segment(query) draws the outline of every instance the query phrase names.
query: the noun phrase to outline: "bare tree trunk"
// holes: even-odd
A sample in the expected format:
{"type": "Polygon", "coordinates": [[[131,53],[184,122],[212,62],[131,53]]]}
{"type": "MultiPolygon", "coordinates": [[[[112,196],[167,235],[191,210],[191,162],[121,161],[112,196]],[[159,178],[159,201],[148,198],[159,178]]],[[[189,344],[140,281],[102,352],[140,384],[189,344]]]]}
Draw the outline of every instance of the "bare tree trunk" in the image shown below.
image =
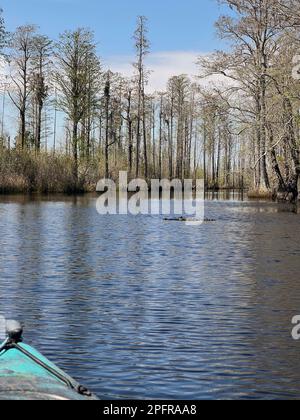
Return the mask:
{"type": "Polygon", "coordinates": [[[105,176],[108,180],[109,176],[109,139],[110,119],[109,111],[110,103],[110,76],[108,72],[107,77],[107,79],[105,89],[105,118],[106,122],[105,131],[105,176]]]}
{"type": "MultiPolygon", "coordinates": [[[[261,140],[261,106],[259,98],[260,97],[256,98],[256,130],[257,150],[257,154],[258,158],[260,158],[262,153],[261,140]]],[[[262,185],[262,165],[260,164],[258,165],[257,166],[257,175],[256,180],[257,178],[257,184],[255,188],[260,189],[262,185]]]]}
{"type": "Polygon", "coordinates": [[[141,112],[140,108],[141,108],[140,100],[139,98],[138,110],[137,125],[137,129],[136,148],[136,178],[140,177],[139,176],[140,168],[140,145],[141,135],[140,131],[141,121],[141,112]]]}
{"type": "Polygon", "coordinates": [[[133,91],[129,90],[127,95],[127,99],[126,116],[125,118],[127,122],[128,145],[128,159],[129,177],[132,178],[133,162],[133,123],[131,115],[131,110],[132,104],[131,106],[132,96],[132,92],[133,91]]]}
{"type": "Polygon", "coordinates": [[[21,130],[20,134],[21,140],[21,146],[22,150],[24,150],[26,146],[26,110],[23,108],[20,112],[20,119],[21,125],[20,130],[21,130]]]}
{"type": "Polygon", "coordinates": [[[204,180],[205,188],[209,187],[208,186],[207,177],[207,169],[206,164],[207,166],[207,160],[206,156],[207,152],[207,137],[206,124],[204,121],[203,128],[203,164],[204,180]]]}
{"type": "Polygon", "coordinates": [[[264,74],[261,79],[261,108],[260,106],[261,112],[260,122],[261,142],[261,150],[262,154],[261,165],[261,170],[263,177],[264,186],[268,191],[270,188],[270,183],[267,168],[267,158],[266,147],[267,147],[266,143],[267,139],[266,132],[267,119],[266,112],[266,75],[264,74]]]}
{"type": "Polygon", "coordinates": [[[294,171],[293,175],[289,177],[288,186],[288,191],[291,195],[290,200],[295,202],[298,198],[299,191],[298,190],[298,182],[300,175],[300,153],[299,146],[296,139],[294,127],[293,108],[290,100],[287,96],[284,99],[284,111],[286,116],[287,122],[288,143],[290,148],[292,158],[294,167],[294,171]]]}
{"type": "Polygon", "coordinates": [[[142,100],[143,112],[143,135],[144,159],[144,174],[146,181],[148,178],[148,162],[147,143],[147,133],[146,118],[145,99],[145,94],[143,90],[142,100]]]}
{"type": "Polygon", "coordinates": [[[42,117],[43,105],[41,102],[38,104],[37,115],[37,119],[36,124],[37,122],[36,129],[36,148],[37,152],[39,152],[41,147],[41,139],[42,121],[42,117]]]}
{"type": "Polygon", "coordinates": [[[220,171],[221,153],[221,131],[219,127],[218,145],[217,148],[217,161],[216,178],[216,185],[218,189],[220,186],[220,171]]]}
{"type": "Polygon", "coordinates": [[[74,185],[76,190],[78,187],[78,124],[79,123],[75,122],[73,124],[73,135],[72,139],[73,155],[73,161],[74,159],[73,165],[73,169],[74,185]]]}
{"type": "Polygon", "coordinates": [[[194,172],[194,179],[196,182],[197,176],[197,168],[198,170],[197,165],[197,136],[195,136],[194,143],[194,166],[193,164],[194,172]]]}
{"type": "Polygon", "coordinates": [[[138,90],[137,94],[138,96],[137,100],[138,104],[137,109],[137,128],[136,151],[136,177],[138,178],[140,171],[140,157],[141,135],[141,125],[143,119],[143,128],[144,150],[144,157],[145,175],[147,179],[148,173],[148,167],[147,144],[146,126],[145,117],[145,80],[146,74],[144,66],[144,57],[148,54],[149,50],[149,43],[147,39],[147,18],[143,16],[139,16],[137,23],[137,28],[134,35],[136,51],[137,53],[137,62],[135,65],[138,75],[137,90],[138,90]]]}
{"type": "Polygon", "coordinates": [[[153,168],[153,174],[155,178],[156,176],[156,150],[155,131],[156,127],[155,120],[155,103],[153,103],[152,114],[152,150],[153,168]]]}
{"type": "Polygon", "coordinates": [[[140,154],[141,132],[141,126],[142,110],[143,80],[143,50],[141,44],[139,46],[138,73],[138,93],[137,126],[136,149],[136,178],[140,177],[139,176],[140,170],[140,154]]]}
{"type": "Polygon", "coordinates": [[[169,173],[170,179],[172,179],[174,174],[174,149],[173,143],[174,123],[174,99],[172,94],[171,105],[170,125],[170,140],[169,147],[170,145],[169,160],[169,173]]]}
{"type": "Polygon", "coordinates": [[[163,98],[161,95],[160,110],[160,116],[159,135],[159,179],[162,179],[162,134],[163,114],[163,98]]]}
{"type": "Polygon", "coordinates": [[[183,128],[182,115],[179,114],[178,117],[177,137],[177,154],[176,171],[176,175],[178,179],[182,179],[183,177],[183,128]]]}
{"type": "Polygon", "coordinates": [[[212,179],[212,188],[215,189],[216,184],[215,161],[215,137],[214,133],[212,133],[211,142],[211,161],[212,179]]]}

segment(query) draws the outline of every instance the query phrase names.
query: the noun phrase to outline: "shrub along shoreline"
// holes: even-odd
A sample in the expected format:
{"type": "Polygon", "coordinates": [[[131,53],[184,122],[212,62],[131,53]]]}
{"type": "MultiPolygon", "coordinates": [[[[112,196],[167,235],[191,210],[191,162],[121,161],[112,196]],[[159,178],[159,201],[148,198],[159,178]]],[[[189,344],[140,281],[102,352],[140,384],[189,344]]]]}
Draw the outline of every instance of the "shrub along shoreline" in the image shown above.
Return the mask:
{"type": "Polygon", "coordinates": [[[59,154],[55,154],[27,152],[14,150],[7,150],[0,154],[0,194],[17,194],[38,193],[42,194],[57,193],[75,193],[95,191],[96,184],[99,179],[99,172],[97,166],[97,162],[90,162],[82,163],[79,172],[79,178],[75,182],[73,172],[73,161],[71,157],[59,154]]]}
{"type": "MultiPolygon", "coordinates": [[[[98,180],[104,178],[105,168],[101,163],[103,160],[101,155],[90,159],[81,159],[78,171],[78,179],[74,179],[74,161],[72,157],[60,153],[54,154],[45,152],[23,151],[16,149],[6,149],[1,151],[0,156],[0,195],[27,194],[68,194],[91,193],[96,192],[96,187],[98,180]]],[[[262,190],[256,190],[245,188],[244,192],[250,200],[273,200],[277,201],[272,191],[262,190]]],[[[207,187],[207,192],[212,192],[219,193],[233,189],[219,188],[216,189],[207,187]]],[[[112,179],[118,180],[118,171],[115,167],[111,174],[112,179]]],[[[243,191],[238,188],[234,191],[243,191]]]]}

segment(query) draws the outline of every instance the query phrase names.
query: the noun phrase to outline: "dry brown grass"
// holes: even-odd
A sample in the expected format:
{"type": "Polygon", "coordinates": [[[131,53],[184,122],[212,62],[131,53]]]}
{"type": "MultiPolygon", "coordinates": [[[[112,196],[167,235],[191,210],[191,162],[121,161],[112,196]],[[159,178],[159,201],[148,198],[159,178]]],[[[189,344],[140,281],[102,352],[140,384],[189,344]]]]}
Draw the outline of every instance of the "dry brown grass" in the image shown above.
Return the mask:
{"type": "Polygon", "coordinates": [[[269,200],[273,198],[273,194],[271,191],[264,189],[258,189],[254,190],[249,190],[247,194],[249,199],[267,199],[269,200]]]}
{"type": "Polygon", "coordinates": [[[15,150],[10,151],[6,150],[1,153],[0,158],[0,193],[27,193],[31,192],[44,193],[69,193],[77,191],[93,191],[99,178],[97,162],[81,163],[79,173],[79,184],[75,184],[73,174],[73,162],[70,157],[63,155],[55,155],[43,153],[37,155],[31,152],[22,152],[15,150]]]}

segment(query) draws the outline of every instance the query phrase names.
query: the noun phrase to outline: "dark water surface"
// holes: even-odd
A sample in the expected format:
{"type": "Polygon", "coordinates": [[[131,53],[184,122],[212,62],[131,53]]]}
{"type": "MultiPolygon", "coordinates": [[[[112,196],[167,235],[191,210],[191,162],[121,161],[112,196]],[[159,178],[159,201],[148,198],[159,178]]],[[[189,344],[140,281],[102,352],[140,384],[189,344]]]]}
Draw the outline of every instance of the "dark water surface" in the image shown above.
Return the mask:
{"type": "Polygon", "coordinates": [[[63,197],[32,200],[20,197],[0,197],[0,311],[3,315],[24,320],[26,341],[32,344],[66,371],[104,398],[172,398],[176,399],[239,398],[300,398],[300,343],[291,339],[291,318],[300,312],[300,215],[279,212],[276,205],[269,203],[226,201],[211,201],[206,203],[206,216],[218,220],[199,227],[187,226],[183,223],[164,222],[161,216],[99,216],[95,209],[95,198],[87,196],[74,198],[63,197]]]}

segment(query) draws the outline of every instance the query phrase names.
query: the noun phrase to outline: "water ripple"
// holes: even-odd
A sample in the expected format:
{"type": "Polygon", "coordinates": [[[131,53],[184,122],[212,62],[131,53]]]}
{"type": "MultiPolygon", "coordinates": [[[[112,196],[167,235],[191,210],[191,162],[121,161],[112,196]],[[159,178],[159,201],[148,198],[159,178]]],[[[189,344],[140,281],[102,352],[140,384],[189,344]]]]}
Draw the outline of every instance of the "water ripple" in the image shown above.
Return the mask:
{"type": "Polygon", "coordinates": [[[100,217],[95,210],[94,197],[60,198],[46,200],[0,199],[0,260],[0,301],[2,314],[24,320],[26,327],[26,339],[73,376],[90,387],[102,398],[151,398],[198,399],[265,398],[269,399],[299,398],[300,384],[299,344],[292,341],[290,335],[292,316],[300,312],[299,263],[299,216],[278,212],[278,207],[268,203],[208,202],[206,208],[207,216],[216,219],[216,223],[191,228],[182,223],[165,223],[162,217],[100,217]]]}

